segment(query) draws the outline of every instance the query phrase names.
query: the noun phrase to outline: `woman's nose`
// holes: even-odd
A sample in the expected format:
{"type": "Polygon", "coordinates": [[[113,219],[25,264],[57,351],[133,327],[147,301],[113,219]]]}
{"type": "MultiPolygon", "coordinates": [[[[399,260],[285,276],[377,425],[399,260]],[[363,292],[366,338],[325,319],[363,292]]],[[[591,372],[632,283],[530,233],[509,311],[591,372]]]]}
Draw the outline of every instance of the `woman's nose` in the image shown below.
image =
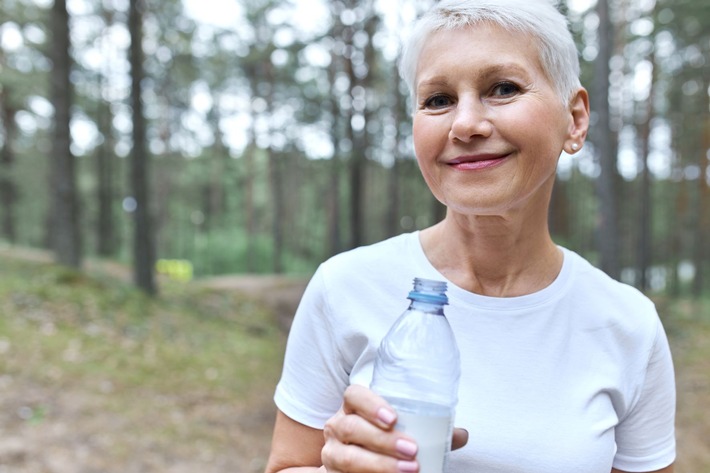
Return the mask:
{"type": "Polygon", "coordinates": [[[486,137],[490,135],[492,129],[492,125],[488,117],[484,106],[479,102],[472,100],[463,100],[458,102],[448,138],[452,140],[457,140],[463,142],[468,142],[475,137],[486,137]]]}

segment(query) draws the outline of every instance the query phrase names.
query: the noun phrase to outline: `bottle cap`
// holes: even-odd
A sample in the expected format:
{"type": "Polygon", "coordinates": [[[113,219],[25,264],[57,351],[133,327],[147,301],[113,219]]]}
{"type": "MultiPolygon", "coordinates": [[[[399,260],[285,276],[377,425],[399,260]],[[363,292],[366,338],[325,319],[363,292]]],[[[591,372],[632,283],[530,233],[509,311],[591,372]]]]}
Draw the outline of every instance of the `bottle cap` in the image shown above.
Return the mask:
{"type": "Polygon", "coordinates": [[[447,284],[445,282],[420,278],[414,278],[414,289],[409,293],[408,298],[411,300],[415,300],[428,303],[444,305],[448,304],[448,299],[446,295],[447,284]]]}

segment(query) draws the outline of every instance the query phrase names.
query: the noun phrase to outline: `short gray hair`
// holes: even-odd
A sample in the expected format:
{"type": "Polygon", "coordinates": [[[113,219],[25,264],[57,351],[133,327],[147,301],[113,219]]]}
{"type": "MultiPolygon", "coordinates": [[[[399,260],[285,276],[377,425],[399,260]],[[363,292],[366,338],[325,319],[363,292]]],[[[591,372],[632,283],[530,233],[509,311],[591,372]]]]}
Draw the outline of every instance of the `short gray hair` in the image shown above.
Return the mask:
{"type": "Polygon", "coordinates": [[[442,0],[435,5],[416,22],[409,38],[404,44],[399,65],[400,74],[410,90],[412,97],[416,96],[415,87],[416,73],[420,54],[429,36],[438,31],[449,31],[477,25],[483,23],[497,25],[509,31],[515,31],[530,35],[537,40],[542,66],[564,103],[568,104],[574,93],[580,86],[579,76],[580,70],[577,49],[569,29],[566,18],[556,7],[554,0],[442,0]]]}

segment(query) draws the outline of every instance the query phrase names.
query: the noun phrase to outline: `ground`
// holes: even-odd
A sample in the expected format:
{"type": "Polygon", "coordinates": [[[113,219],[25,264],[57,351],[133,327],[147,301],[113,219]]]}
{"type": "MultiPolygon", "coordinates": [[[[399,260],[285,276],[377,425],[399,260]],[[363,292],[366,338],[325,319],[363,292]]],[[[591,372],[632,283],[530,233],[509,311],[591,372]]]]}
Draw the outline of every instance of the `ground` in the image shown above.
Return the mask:
{"type": "MultiPolygon", "coordinates": [[[[269,448],[274,409],[271,398],[277,374],[270,372],[242,397],[235,400],[225,391],[215,388],[185,392],[165,390],[137,389],[125,393],[131,400],[131,404],[114,404],[114,395],[124,387],[98,375],[76,384],[64,372],[48,370],[40,376],[22,376],[0,373],[0,473],[255,473],[263,471],[269,448]]],[[[710,330],[707,324],[695,325],[694,320],[680,318],[669,331],[677,367],[678,397],[678,459],[675,473],[710,473],[710,349],[710,330]]],[[[305,279],[276,277],[229,276],[199,282],[211,291],[246,293],[274,313],[284,341],[291,317],[305,285],[305,279]]],[[[23,341],[0,338],[0,356],[4,356],[23,341]]],[[[61,352],[65,360],[81,356],[81,347],[70,344],[61,352]]],[[[38,326],[49,333],[54,329],[40,321],[38,326]]],[[[204,375],[210,379],[219,375],[207,369],[204,375]]]]}
{"type": "MultiPolygon", "coordinates": [[[[263,276],[231,276],[193,282],[190,290],[199,297],[196,308],[214,307],[216,311],[224,311],[222,306],[237,301],[253,313],[265,314],[255,321],[231,320],[226,321],[277,347],[273,351],[279,356],[246,387],[220,388],[223,379],[234,384],[229,372],[239,372],[240,366],[203,369],[205,382],[199,381],[170,382],[171,373],[159,373],[166,381],[151,383],[134,382],[113,372],[123,368],[115,365],[126,360],[140,370],[151,368],[137,358],[166,360],[179,367],[179,353],[162,353],[163,346],[128,334],[121,334],[91,318],[91,307],[84,306],[81,313],[90,313],[84,321],[69,320],[75,311],[67,302],[66,314],[59,314],[64,308],[53,305],[50,310],[39,300],[36,292],[5,289],[4,268],[0,268],[0,285],[5,293],[0,298],[0,473],[255,473],[263,471],[268,453],[275,409],[271,400],[290,320],[307,281],[303,278],[263,276]],[[102,337],[106,345],[130,353],[107,352],[102,359],[95,359],[101,352],[102,337]],[[84,333],[61,338],[74,325],[80,325],[84,333]],[[56,363],[46,355],[55,349],[51,344],[61,344],[56,363]],[[262,325],[263,319],[278,327],[275,337],[262,325]],[[9,329],[8,313],[20,320],[9,329]],[[221,294],[239,294],[233,298],[223,298],[221,294]],[[173,384],[187,389],[173,389],[173,384]]],[[[15,259],[43,264],[51,261],[48,255],[32,250],[0,248],[0,267],[15,259]]],[[[131,280],[124,267],[113,263],[91,261],[86,264],[88,272],[123,282],[131,280]]],[[[213,340],[200,341],[176,335],[171,339],[161,341],[187,350],[208,349],[213,340]]],[[[253,362],[236,347],[231,353],[216,357],[233,360],[234,366],[253,362]]],[[[157,324],[167,324],[159,332],[179,331],[183,326],[171,329],[169,319],[154,315],[157,324]]],[[[189,377],[188,370],[194,371],[192,360],[185,360],[185,370],[174,374],[174,378],[189,377]]],[[[215,337],[215,329],[210,329],[197,337],[215,337]]]]}

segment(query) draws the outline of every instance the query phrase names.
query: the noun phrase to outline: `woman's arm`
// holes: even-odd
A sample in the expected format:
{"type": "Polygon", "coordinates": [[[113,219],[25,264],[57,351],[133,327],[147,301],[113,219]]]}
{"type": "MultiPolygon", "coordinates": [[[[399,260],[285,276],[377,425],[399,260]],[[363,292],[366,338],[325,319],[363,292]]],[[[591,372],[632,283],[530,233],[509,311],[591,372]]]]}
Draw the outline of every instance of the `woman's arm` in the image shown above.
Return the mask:
{"type": "Polygon", "coordinates": [[[394,429],[396,415],[393,409],[379,396],[365,387],[354,385],[346,388],[342,409],[326,423],[324,430],[315,429],[299,423],[279,411],[277,415],[272,442],[271,452],[265,473],[310,473],[319,472],[337,473],[343,471],[354,473],[393,473],[419,470],[415,457],[418,448],[412,439],[394,429]],[[318,470],[323,465],[327,468],[318,470]]]}
{"type": "Polygon", "coordinates": [[[324,443],[323,431],[309,427],[297,422],[278,410],[273,433],[271,450],[265,473],[288,472],[296,471],[303,472],[317,472],[321,464],[321,453],[324,443]]]}

